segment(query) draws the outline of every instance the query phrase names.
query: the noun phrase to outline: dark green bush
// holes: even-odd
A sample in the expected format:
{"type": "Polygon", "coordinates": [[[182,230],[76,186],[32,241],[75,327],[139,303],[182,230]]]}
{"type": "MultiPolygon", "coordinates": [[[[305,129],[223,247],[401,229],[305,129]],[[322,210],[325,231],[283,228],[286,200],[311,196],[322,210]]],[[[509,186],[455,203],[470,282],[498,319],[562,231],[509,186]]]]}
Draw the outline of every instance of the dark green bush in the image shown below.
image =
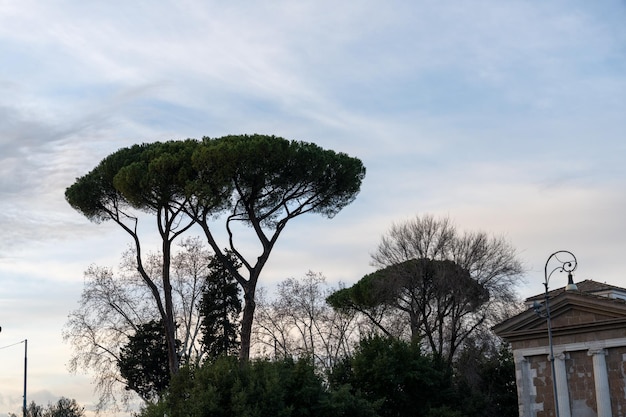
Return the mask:
{"type": "Polygon", "coordinates": [[[242,364],[232,357],[224,357],[196,369],[182,368],[173,380],[168,391],[158,403],[147,406],[140,415],[144,417],[162,417],[165,413],[170,417],[320,417],[352,416],[357,417],[376,417],[372,405],[368,401],[356,397],[349,389],[343,388],[333,392],[328,391],[309,360],[303,359],[296,361],[288,359],[279,361],[257,360],[242,364]]]}

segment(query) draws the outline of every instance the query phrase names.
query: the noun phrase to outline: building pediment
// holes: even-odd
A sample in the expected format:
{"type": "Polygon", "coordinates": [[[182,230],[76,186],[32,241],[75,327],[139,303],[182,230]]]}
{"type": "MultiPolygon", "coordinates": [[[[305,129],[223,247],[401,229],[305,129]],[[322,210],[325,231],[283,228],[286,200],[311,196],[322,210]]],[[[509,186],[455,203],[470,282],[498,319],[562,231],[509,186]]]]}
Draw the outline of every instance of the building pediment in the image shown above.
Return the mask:
{"type": "MultiPolygon", "coordinates": [[[[549,299],[550,314],[553,334],[557,336],[581,332],[585,333],[609,329],[618,326],[626,326],[626,302],[622,299],[603,296],[576,291],[561,291],[549,299]]],[[[547,327],[545,299],[541,302],[539,297],[532,297],[536,303],[537,308],[532,307],[494,327],[496,334],[508,341],[546,337],[547,327]]]]}

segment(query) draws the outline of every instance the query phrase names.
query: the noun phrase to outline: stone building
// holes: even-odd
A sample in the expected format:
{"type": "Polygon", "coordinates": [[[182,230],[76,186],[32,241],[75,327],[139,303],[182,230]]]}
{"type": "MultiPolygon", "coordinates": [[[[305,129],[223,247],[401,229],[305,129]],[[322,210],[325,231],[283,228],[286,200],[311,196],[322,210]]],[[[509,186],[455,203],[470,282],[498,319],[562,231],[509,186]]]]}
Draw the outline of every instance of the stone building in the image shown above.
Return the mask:
{"type": "Polygon", "coordinates": [[[529,298],[527,302],[528,310],[495,326],[494,332],[511,344],[515,362],[520,417],[546,417],[555,416],[555,405],[552,382],[556,381],[558,405],[560,417],[626,417],[626,289],[587,280],[577,284],[577,290],[556,289],[548,293],[552,328],[555,372],[552,376],[547,325],[543,305],[545,298],[544,294],[529,298]]]}

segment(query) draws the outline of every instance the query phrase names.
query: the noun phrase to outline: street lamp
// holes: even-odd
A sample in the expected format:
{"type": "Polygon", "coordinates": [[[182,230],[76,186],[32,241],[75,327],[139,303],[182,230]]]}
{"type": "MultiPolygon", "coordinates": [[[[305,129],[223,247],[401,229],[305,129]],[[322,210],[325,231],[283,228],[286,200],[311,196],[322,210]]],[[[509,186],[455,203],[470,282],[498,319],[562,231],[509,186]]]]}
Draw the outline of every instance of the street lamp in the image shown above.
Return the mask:
{"type": "MultiPolygon", "coordinates": [[[[577,261],[575,256],[571,252],[564,250],[560,250],[550,255],[545,263],[544,274],[545,280],[544,284],[545,288],[545,316],[547,320],[548,338],[550,354],[549,359],[551,363],[551,367],[553,387],[553,391],[555,406],[555,413],[556,417],[560,417],[559,409],[557,388],[555,372],[555,360],[553,346],[550,309],[549,304],[548,286],[550,278],[554,272],[568,272],[568,283],[565,288],[565,291],[571,291],[579,289],[573,281],[572,273],[577,267],[577,261]],[[548,273],[549,264],[553,259],[557,262],[557,266],[548,273]]],[[[540,306],[537,302],[534,306],[535,312],[540,313],[540,306]]]]}

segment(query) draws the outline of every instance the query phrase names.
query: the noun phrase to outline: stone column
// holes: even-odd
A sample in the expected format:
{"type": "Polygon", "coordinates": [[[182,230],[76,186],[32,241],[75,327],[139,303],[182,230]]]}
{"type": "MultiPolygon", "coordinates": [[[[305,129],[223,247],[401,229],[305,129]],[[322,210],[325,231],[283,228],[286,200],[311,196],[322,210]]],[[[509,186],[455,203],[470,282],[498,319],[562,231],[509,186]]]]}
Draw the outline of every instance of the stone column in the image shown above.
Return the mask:
{"type": "Polygon", "coordinates": [[[560,416],[561,417],[571,417],[571,411],[569,397],[569,389],[567,379],[567,374],[565,361],[568,356],[562,352],[560,353],[555,353],[555,373],[554,378],[557,388],[557,398],[560,416]]]}
{"type": "Polygon", "coordinates": [[[532,407],[536,394],[534,391],[533,378],[529,360],[525,357],[521,356],[515,358],[517,390],[518,394],[519,417],[531,417],[532,407]]]}
{"type": "Polygon", "coordinates": [[[592,356],[594,376],[595,389],[597,408],[597,417],[611,417],[612,415],[608,376],[606,364],[606,359],[607,351],[604,349],[590,349],[587,355],[592,356]]]}

